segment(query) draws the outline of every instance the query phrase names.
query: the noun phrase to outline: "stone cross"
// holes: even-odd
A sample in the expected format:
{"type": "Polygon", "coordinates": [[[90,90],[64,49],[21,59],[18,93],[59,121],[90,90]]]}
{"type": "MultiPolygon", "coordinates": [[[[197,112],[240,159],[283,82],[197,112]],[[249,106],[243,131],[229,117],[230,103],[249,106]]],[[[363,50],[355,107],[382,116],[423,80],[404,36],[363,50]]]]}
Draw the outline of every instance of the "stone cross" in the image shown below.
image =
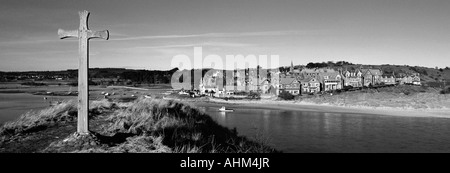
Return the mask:
{"type": "Polygon", "coordinates": [[[80,25],[78,30],[66,31],[59,28],[58,33],[60,39],[71,38],[79,38],[79,55],[78,84],[78,118],[77,133],[81,135],[89,135],[88,124],[89,95],[88,77],[89,61],[89,39],[94,38],[101,38],[107,40],[109,39],[109,30],[99,31],[92,31],[88,29],[88,23],[89,11],[83,11],[79,12],[80,20],[80,25]]]}

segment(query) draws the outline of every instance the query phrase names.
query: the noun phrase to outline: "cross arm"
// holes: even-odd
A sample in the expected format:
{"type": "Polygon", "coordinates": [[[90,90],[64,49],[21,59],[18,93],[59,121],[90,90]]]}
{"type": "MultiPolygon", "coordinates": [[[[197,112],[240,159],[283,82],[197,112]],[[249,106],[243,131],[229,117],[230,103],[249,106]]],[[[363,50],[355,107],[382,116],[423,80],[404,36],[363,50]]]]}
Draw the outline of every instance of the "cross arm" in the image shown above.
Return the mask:
{"type": "Polygon", "coordinates": [[[71,38],[78,38],[78,31],[76,30],[68,31],[62,30],[64,29],[60,29],[58,30],[58,34],[60,38],[60,39],[71,38]]]}
{"type": "Polygon", "coordinates": [[[89,39],[94,38],[99,38],[107,40],[109,39],[109,31],[107,30],[103,30],[105,31],[88,31],[88,37],[89,39]]]}

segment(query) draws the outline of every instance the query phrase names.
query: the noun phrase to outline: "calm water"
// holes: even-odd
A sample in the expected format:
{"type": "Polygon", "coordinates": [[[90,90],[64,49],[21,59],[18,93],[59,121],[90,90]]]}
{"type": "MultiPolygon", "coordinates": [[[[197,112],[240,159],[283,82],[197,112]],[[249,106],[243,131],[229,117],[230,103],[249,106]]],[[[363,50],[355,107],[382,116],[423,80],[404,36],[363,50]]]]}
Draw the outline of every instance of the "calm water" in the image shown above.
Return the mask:
{"type": "Polygon", "coordinates": [[[450,152],[450,119],[440,118],[421,118],[399,117],[376,115],[366,115],[335,113],[309,112],[290,111],[262,109],[232,108],[236,111],[232,113],[224,113],[216,111],[219,107],[212,106],[201,107],[205,111],[215,120],[220,124],[230,128],[236,128],[239,134],[245,135],[249,137],[254,137],[256,133],[261,133],[270,138],[269,143],[276,148],[285,152],[450,152]]]}
{"type": "MultiPolygon", "coordinates": [[[[284,152],[450,152],[450,119],[440,118],[434,118],[400,117],[377,115],[363,115],[344,113],[334,113],[299,111],[289,111],[269,109],[255,109],[236,107],[229,107],[236,110],[232,113],[224,113],[218,112],[219,105],[201,105],[200,109],[202,109],[220,124],[231,129],[236,128],[239,134],[252,138],[257,134],[262,133],[265,138],[269,138],[269,144],[284,152]]],[[[13,120],[22,114],[32,109],[42,109],[49,105],[48,101],[67,99],[67,97],[53,97],[46,101],[40,96],[36,96],[28,94],[0,94],[0,123],[13,120]]]]}
{"type": "Polygon", "coordinates": [[[44,96],[40,96],[23,93],[13,94],[8,94],[0,93],[0,124],[3,124],[5,122],[14,120],[22,114],[27,112],[31,110],[39,110],[49,106],[51,101],[62,101],[71,97],[47,97],[48,99],[44,101],[44,96]]]}

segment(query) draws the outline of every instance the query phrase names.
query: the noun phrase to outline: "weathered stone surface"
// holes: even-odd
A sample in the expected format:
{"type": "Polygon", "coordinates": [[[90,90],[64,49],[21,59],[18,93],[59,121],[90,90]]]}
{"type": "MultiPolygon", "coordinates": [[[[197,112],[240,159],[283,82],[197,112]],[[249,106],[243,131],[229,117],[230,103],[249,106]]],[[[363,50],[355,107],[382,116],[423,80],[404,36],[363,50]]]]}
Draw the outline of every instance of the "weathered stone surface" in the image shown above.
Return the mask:
{"type": "Polygon", "coordinates": [[[88,19],[90,12],[86,11],[79,12],[80,20],[80,25],[78,30],[66,31],[59,28],[58,33],[61,39],[70,38],[79,38],[79,51],[80,59],[79,57],[78,82],[78,119],[77,132],[83,134],[88,134],[89,132],[88,124],[89,98],[88,73],[89,65],[89,39],[94,38],[101,38],[107,40],[109,39],[109,30],[101,31],[93,31],[89,30],[88,25],[88,19]]]}

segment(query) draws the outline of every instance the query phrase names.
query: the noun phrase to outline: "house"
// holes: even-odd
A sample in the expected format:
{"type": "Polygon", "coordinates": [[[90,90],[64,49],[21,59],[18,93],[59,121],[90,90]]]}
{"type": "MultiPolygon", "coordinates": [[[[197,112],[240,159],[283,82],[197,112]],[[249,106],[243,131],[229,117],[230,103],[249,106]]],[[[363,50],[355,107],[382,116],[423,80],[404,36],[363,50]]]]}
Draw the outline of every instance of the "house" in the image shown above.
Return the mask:
{"type": "Polygon", "coordinates": [[[260,88],[259,89],[260,85],[259,82],[260,80],[257,69],[248,69],[246,75],[246,91],[250,91],[257,92],[260,88]]]}
{"type": "Polygon", "coordinates": [[[395,74],[393,71],[392,74],[382,74],[380,79],[380,83],[384,85],[395,85],[396,83],[396,79],[395,74]]]}
{"type": "Polygon", "coordinates": [[[396,82],[401,85],[409,84],[410,85],[421,85],[420,73],[407,74],[401,73],[403,74],[398,74],[400,75],[396,78],[396,82]]]}
{"type": "Polygon", "coordinates": [[[304,77],[318,77],[321,71],[318,69],[302,69],[300,72],[300,74],[304,77]]]}
{"type": "Polygon", "coordinates": [[[327,68],[319,68],[321,69],[315,68],[317,69],[303,69],[297,77],[301,80],[302,86],[307,86],[301,91],[307,91],[308,93],[312,92],[327,91],[338,90],[343,88],[344,84],[344,77],[340,72],[333,69],[327,68]],[[318,88],[313,88],[316,87],[317,81],[319,84],[318,88]]]}
{"type": "Polygon", "coordinates": [[[260,84],[260,90],[262,94],[268,94],[269,92],[269,90],[271,86],[270,81],[269,79],[267,79],[263,80],[260,84]]]}
{"type": "Polygon", "coordinates": [[[413,80],[413,85],[416,85],[420,86],[421,84],[420,78],[416,77],[414,77],[413,80]]]}
{"type": "Polygon", "coordinates": [[[384,83],[386,85],[394,85],[396,84],[396,80],[394,76],[392,75],[382,75],[381,79],[381,83],[384,83]]]}
{"type": "Polygon", "coordinates": [[[343,75],[344,81],[344,86],[361,87],[362,87],[362,74],[361,70],[357,69],[358,70],[350,71],[344,71],[342,75],[343,75]]]}
{"type": "Polygon", "coordinates": [[[284,91],[288,92],[293,95],[297,95],[301,94],[300,87],[300,83],[296,78],[292,77],[285,77],[287,78],[282,78],[280,79],[280,83],[281,87],[280,88],[280,92],[284,91]]]}
{"type": "Polygon", "coordinates": [[[247,87],[246,89],[247,84],[246,79],[246,71],[244,70],[235,70],[234,72],[234,76],[235,90],[238,92],[242,91],[246,91],[247,87]]]}
{"type": "Polygon", "coordinates": [[[321,82],[315,77],[307,77],[300,80],[301,86],[301,92],[302,94],[313,93],[317,93],[321,91],[321,82]]]}
{"type": "Polygon", "coordinates": [[[224,86],[225,90],[225,94],[228,95],[233,95],[235,91],[235,86],[233,85],[226,85],[224,86]]]}
{"type": "Polygon", "coordinates": [[[396,77],[396,83],[400,85],[411,84],[412,84],[412,80],[413,78],[409,75],[405,73],[398,73],[398,75],[396,77]]]}
{"type": "Polygon", "coordinates": [[[418,73],[416,73],[412,75],[412,79],[413,77],[412,82],[413,85],[417,85],[420,86],[421,84],[420,74],[418,73]]]}
{"type": "Polygon", "coordinates": [[[362,73],[362,82],[363,86],[372,86],[381,84],[381,77],[383,73],[382,72],[380,69],[361,69],[362,73]]]}
{"type": "Polygon", "coordinates": [[[280,72],[277,70],[271,70],[269,73],[270,84],[271,86],[269,88],[269,93],[271,93],[277,95],[279,94],[280,86],[280,72]]]}
{"type": "Polygon", "coordinates": [[[211,93],[221,93],[225,92],[224,89],[223,83],[224,79],[220,72],[218,71],[214,72],[205,74],[199,85],[199,89],[202,94],[211,93]]]}
{"type": "Polygon", "coordinates": [[[332,69],[323,69],[319,74],[320,78],[319,76],[320,82],[321,82],[323,87],[321,91],[329,91],[338,90],[343,88],[343,79],[342,75],[338,72],[332,69]]]}

